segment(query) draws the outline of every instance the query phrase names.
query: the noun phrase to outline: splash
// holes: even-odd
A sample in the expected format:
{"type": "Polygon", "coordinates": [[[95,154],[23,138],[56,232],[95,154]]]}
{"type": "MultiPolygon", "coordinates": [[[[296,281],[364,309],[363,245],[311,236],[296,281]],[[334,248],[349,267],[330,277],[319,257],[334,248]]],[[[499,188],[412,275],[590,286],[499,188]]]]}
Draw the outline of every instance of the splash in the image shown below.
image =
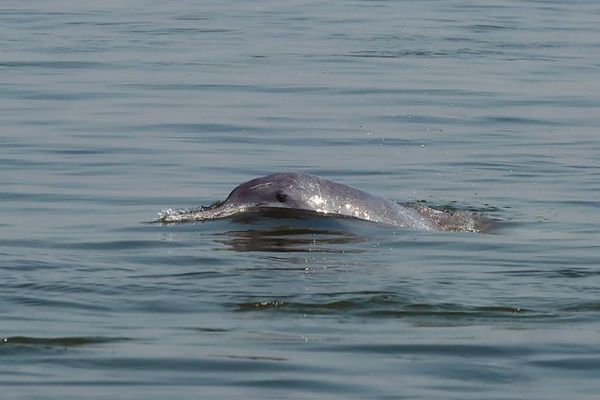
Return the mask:
{"type": "Polygon", "coordinates": [[[194,208],[180,209],[173,209],[171,208],[163,209],[158,213],[157,217],[156,222],[169,223],[181,222],[185,221],[196,220],[202,220],[208,218],[201,218],[202,213],[207,211],[214,210],[224,203],[221,201],[217,201],[207,206],[203,206],[194,208]]]}
{"type": "Polygon", "coordinates": [[[482,233],[490,231],[496,224],[498,220],[483,216],[479,213],[466,210],[460,210],[455,208],[451,209],[449,208],[442,210],[430,207],[417,203],[414,203],[405,205],[416,210],[422,215],[434,221],[448,231],[456,231],[482,233]]]}

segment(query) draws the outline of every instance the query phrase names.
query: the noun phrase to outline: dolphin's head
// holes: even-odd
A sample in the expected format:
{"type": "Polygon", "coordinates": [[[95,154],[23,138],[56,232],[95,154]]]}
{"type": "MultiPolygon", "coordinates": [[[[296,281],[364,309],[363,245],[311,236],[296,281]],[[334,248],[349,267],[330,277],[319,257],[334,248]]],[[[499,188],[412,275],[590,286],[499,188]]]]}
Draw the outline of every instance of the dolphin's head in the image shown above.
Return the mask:
{"type": "Polygon", "coordinates": [[[224,203],[232,207],[238,207],[248,210],[260,208],[284,208],[303,209],[308,210],[312,209],[307,201],[310,196],[309,192],[311,187],[310,176],[294,173],[280,173],[254,179],[244,183],[235,188],[230,194],[224,203]]]}
{"type": "Polygon", "coordinates": [[[210,206],[197,209],[181,210],[163,210],[159,217],[159,221],[164,222],[198,221],[226,217],[245,212],[266,209],[290,209],[316,211],[320,200],[319,178],[311,175],[299,173],[279,173],[254,179],[237,186],[229,195],[225,201],[216,203],[210,206]]]}

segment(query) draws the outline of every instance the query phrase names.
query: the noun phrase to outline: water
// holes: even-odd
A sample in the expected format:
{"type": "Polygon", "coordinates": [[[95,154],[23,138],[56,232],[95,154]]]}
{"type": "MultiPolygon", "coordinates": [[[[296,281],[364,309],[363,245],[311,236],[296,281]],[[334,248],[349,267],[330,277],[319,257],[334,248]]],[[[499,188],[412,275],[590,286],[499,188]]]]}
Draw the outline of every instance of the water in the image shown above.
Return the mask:
{"type": "Polygon", "coordinates": [[[5,1],[0,4],[0,318],[0,383],[3,399],[84,399],[245,398],[595,399],[600,391],[600,236],[599,232],[600,124],[600,3],[591,0],[475,3],[463,1],[225,2],[132,2],[5,1]],[[506,221],[493,234],[410,232],[353,220],[257,218],[164,226],[150,223],[161,209],[195,207],[223,199],[235,185],[260,175],[285,170],[305,170],[391,199],[478,210],[506,221]]]}

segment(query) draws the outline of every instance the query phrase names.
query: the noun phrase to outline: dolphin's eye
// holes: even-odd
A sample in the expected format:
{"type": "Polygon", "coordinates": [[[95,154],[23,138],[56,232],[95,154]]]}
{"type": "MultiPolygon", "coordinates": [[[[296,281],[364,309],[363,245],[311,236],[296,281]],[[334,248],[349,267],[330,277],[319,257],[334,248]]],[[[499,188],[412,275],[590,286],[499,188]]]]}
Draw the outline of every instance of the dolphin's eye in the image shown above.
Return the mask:
{"type": "Polygon", "coordinates": [[[287,199],[287,195],[280,191],[277,191],[275,195],[276,199],[280,202],[285,202],[287,199]]]}

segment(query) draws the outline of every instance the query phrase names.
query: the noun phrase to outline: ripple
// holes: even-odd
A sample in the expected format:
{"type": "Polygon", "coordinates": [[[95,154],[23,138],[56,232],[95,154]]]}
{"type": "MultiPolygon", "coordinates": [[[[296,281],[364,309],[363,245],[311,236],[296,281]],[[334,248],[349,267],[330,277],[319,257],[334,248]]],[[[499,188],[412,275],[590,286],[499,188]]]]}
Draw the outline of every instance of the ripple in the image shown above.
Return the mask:
{"type": "Polygon", "coordinates": [[[374,293],[358,296],[354,294],[347,294],[329,295],[325,297],[340,297],[330,301],[314,302],[304,302],[296,300],[283,298],[257,301],[241,302],[233,305],[233,309],[240,312],[257,311],[275,311],[295,314],[318,315],[340,315],[376,318],[400,318],[409,317],[413,318],[426,317],[459,319],[464,318],[492,318],[490,319],[541,316],[538,312],[529,309],[507,306],[467,306],[455,304],[434,304],[416,303],[392,293],[374,293]]]}
{"type": "Polygon", "coordinates": [[[132,339],[121,337],[80,336],[62,337],[40,337],[18,336],[11,336],[0,339],[0,354],[6,356],[10,355],[15,356],[25,355],[33,353],[46,352],[50,350],[56,350],[77,348],[128,341],[132,339]]]}

